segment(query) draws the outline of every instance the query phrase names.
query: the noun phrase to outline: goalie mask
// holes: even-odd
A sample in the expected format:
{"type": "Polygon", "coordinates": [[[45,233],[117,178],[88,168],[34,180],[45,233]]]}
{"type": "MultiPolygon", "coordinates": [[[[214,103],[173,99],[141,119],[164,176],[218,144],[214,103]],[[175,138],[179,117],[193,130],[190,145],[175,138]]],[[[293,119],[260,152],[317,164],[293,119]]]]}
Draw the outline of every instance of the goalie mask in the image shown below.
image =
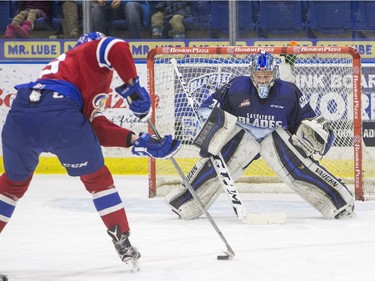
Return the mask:
{"type": "Polygon", "coordinates": [[[275,60],[273,56],[266,52],[262,52],[257,54],[253,60],[250,66],[251,76],[252,81],[254,85],[257,89],[259,97],[262,99],[268,98],[270,89],[278,75],[278,71],[275,60]]]}
{"type": "Polygon", "coordinates": [[[92,32],[90,33],[84,34],[78,39],[74,48],[79,46],[87,42],[98,40],[103,38],[107,36],[106,35],[100,32],[92,32]]]}

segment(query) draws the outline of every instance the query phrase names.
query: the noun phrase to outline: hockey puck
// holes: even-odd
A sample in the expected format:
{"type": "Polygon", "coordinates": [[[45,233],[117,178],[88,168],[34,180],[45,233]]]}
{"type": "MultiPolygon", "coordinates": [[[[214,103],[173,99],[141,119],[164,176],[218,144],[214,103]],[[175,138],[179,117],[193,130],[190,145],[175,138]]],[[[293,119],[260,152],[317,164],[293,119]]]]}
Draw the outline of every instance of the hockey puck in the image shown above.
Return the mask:
{"type": "Polygon", "coordinates": [[[217,258],[217,260],[228,260],[231,258],[227,255],[218,255],[217,258]]]}

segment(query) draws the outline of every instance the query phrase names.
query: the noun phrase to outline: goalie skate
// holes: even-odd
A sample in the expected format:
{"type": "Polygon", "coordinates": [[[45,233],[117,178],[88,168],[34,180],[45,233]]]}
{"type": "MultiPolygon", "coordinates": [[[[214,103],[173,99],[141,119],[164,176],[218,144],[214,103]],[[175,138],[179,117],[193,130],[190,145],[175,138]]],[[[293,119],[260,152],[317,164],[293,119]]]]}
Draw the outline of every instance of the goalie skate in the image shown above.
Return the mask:
{"type": "Polygon", "coordinates": [[[107,230],[107,232],[111,237],[116,250],[121,260],[127,264],[130,268],[132,272],[136,272],[140,270],[138,262],[138,260],[141,256],[140,252],[138,252],[136,248],[131,245],[129,239],[129,234],[128,232],[120,234],[120,228],[117,224],[107,230]]]}

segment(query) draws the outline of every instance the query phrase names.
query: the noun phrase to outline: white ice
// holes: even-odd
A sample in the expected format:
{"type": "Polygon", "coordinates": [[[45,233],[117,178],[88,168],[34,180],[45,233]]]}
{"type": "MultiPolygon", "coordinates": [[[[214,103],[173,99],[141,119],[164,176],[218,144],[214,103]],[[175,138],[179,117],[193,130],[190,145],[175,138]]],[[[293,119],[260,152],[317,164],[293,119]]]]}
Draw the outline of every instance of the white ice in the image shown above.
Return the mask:
{"type": "Polygon", "coordinates": [[[8,275],[10,281],[22,280],[43,281],[113,281],[117,280],[158,281],[235,281],[239,280],[266,281],[375,281],[375,201],[356,202],[356,218],[342,220],[327,220],[293,193],[281,194],[241,194],[249,212],[288,212],[288,221],[282,225],[244,225],[236,219],[224,193],[209,211],[236,255],[232,260],[220,261],[215,258],[227,248],[205,217],[192,221],[180,221],[166,206],[162,198],[149,199],[147,195],[147,177],[115,176],[115,181],[126,208],[132,231],[131,241],[142,253],[139,273],[133,273],[118,257],[101,221],[92,204],[91,197],[77,178],[71,178],[65,175],[35,175],[29,190],[19,202],[11,220],[0,236],[0,273],[8,275]]]}

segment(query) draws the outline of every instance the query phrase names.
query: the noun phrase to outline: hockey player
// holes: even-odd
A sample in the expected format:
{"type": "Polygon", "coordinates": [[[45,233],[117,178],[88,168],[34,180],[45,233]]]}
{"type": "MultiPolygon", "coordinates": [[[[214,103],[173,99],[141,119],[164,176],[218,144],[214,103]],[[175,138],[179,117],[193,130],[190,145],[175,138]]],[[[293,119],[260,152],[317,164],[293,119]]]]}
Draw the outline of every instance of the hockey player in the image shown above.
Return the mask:
{"type": "Polygon", "coordinates": [[[130,110],[141,119],[148,118],[151,102],[150,97],[146,90],[140,86],[135,65],[127,42],[116,38],[106,37],[100,33],[94,32],[82,36],[73,49],[61,55],[44,67],[40,76],[36,81],[15,86],[17,94],[13,102],[2,131],[3,156],[5,171],[0,177],[0,233],[13,214],[18,200],[24,195],[28,188],[42,152],[49,152],[55,154],[70,176],[79,176],[87,191],[92,194],[94,204],[112,239],[120,258],[134,270],[138,269],[137,264],[140,254],[131,244],[129,240],[130,229],[126,213],[119,194],[115,187],[111,173],[105,165],[101,146],[131,148],[133,155],[160,158],[168,158],[176,152],[180,144],[169,135],[159,141],[145,132],[138,135],[131,131],[111,123],[102,113],[115,69],[125,85],[115,88],[117,93],[127,100],[130,110]]]}
{"type": "MultiPolygon", "coordinates": [[[[348,217],[353,214],[354,204],[354,198],[345,185],[317,162],[312,158],[316,154],[322,156],[326,154],[332,144],[334,136],[329,126],[329,122],[321,116],[316,116],[308,101],[294,83],[278,79],[278,66],[273,56],[268,53],[259,53],[250,65],[251,77],[245,76],[236,77],[219,89],[203,103],[199,111],[204,119],[209,118],[210,126],[204,126],[201,132],[210,128],[219,128],[225,121],[220,121],[218,126],[213,125],[212,110],[214,104],[218,103],[219,107],[227,114],[237,116],[237,123],[230,137],[220,139],[219,130],[209,132],[205,131],[205,136],[211,136],[226,162],[234,180],[238,179],[252,162],[260,157],[275,171],[282,181],[321,213],[326,219],[348,217]],[[219,145],[219,139],[223,142],[219,145]]],[[[214,168],[209,159],[203,158],[189,171],[189,182],[208,209],[221,192],[221,185],[214,168]]],[[[198,217],[203,213],[184,185],[181,186],[167,195],[166,200],[172,210],[183,219],[193,219],[198,217]]],[[[201,151],[201,156],[209,156],[211,143],[205,139],[206,148],[201,151]]]]}

